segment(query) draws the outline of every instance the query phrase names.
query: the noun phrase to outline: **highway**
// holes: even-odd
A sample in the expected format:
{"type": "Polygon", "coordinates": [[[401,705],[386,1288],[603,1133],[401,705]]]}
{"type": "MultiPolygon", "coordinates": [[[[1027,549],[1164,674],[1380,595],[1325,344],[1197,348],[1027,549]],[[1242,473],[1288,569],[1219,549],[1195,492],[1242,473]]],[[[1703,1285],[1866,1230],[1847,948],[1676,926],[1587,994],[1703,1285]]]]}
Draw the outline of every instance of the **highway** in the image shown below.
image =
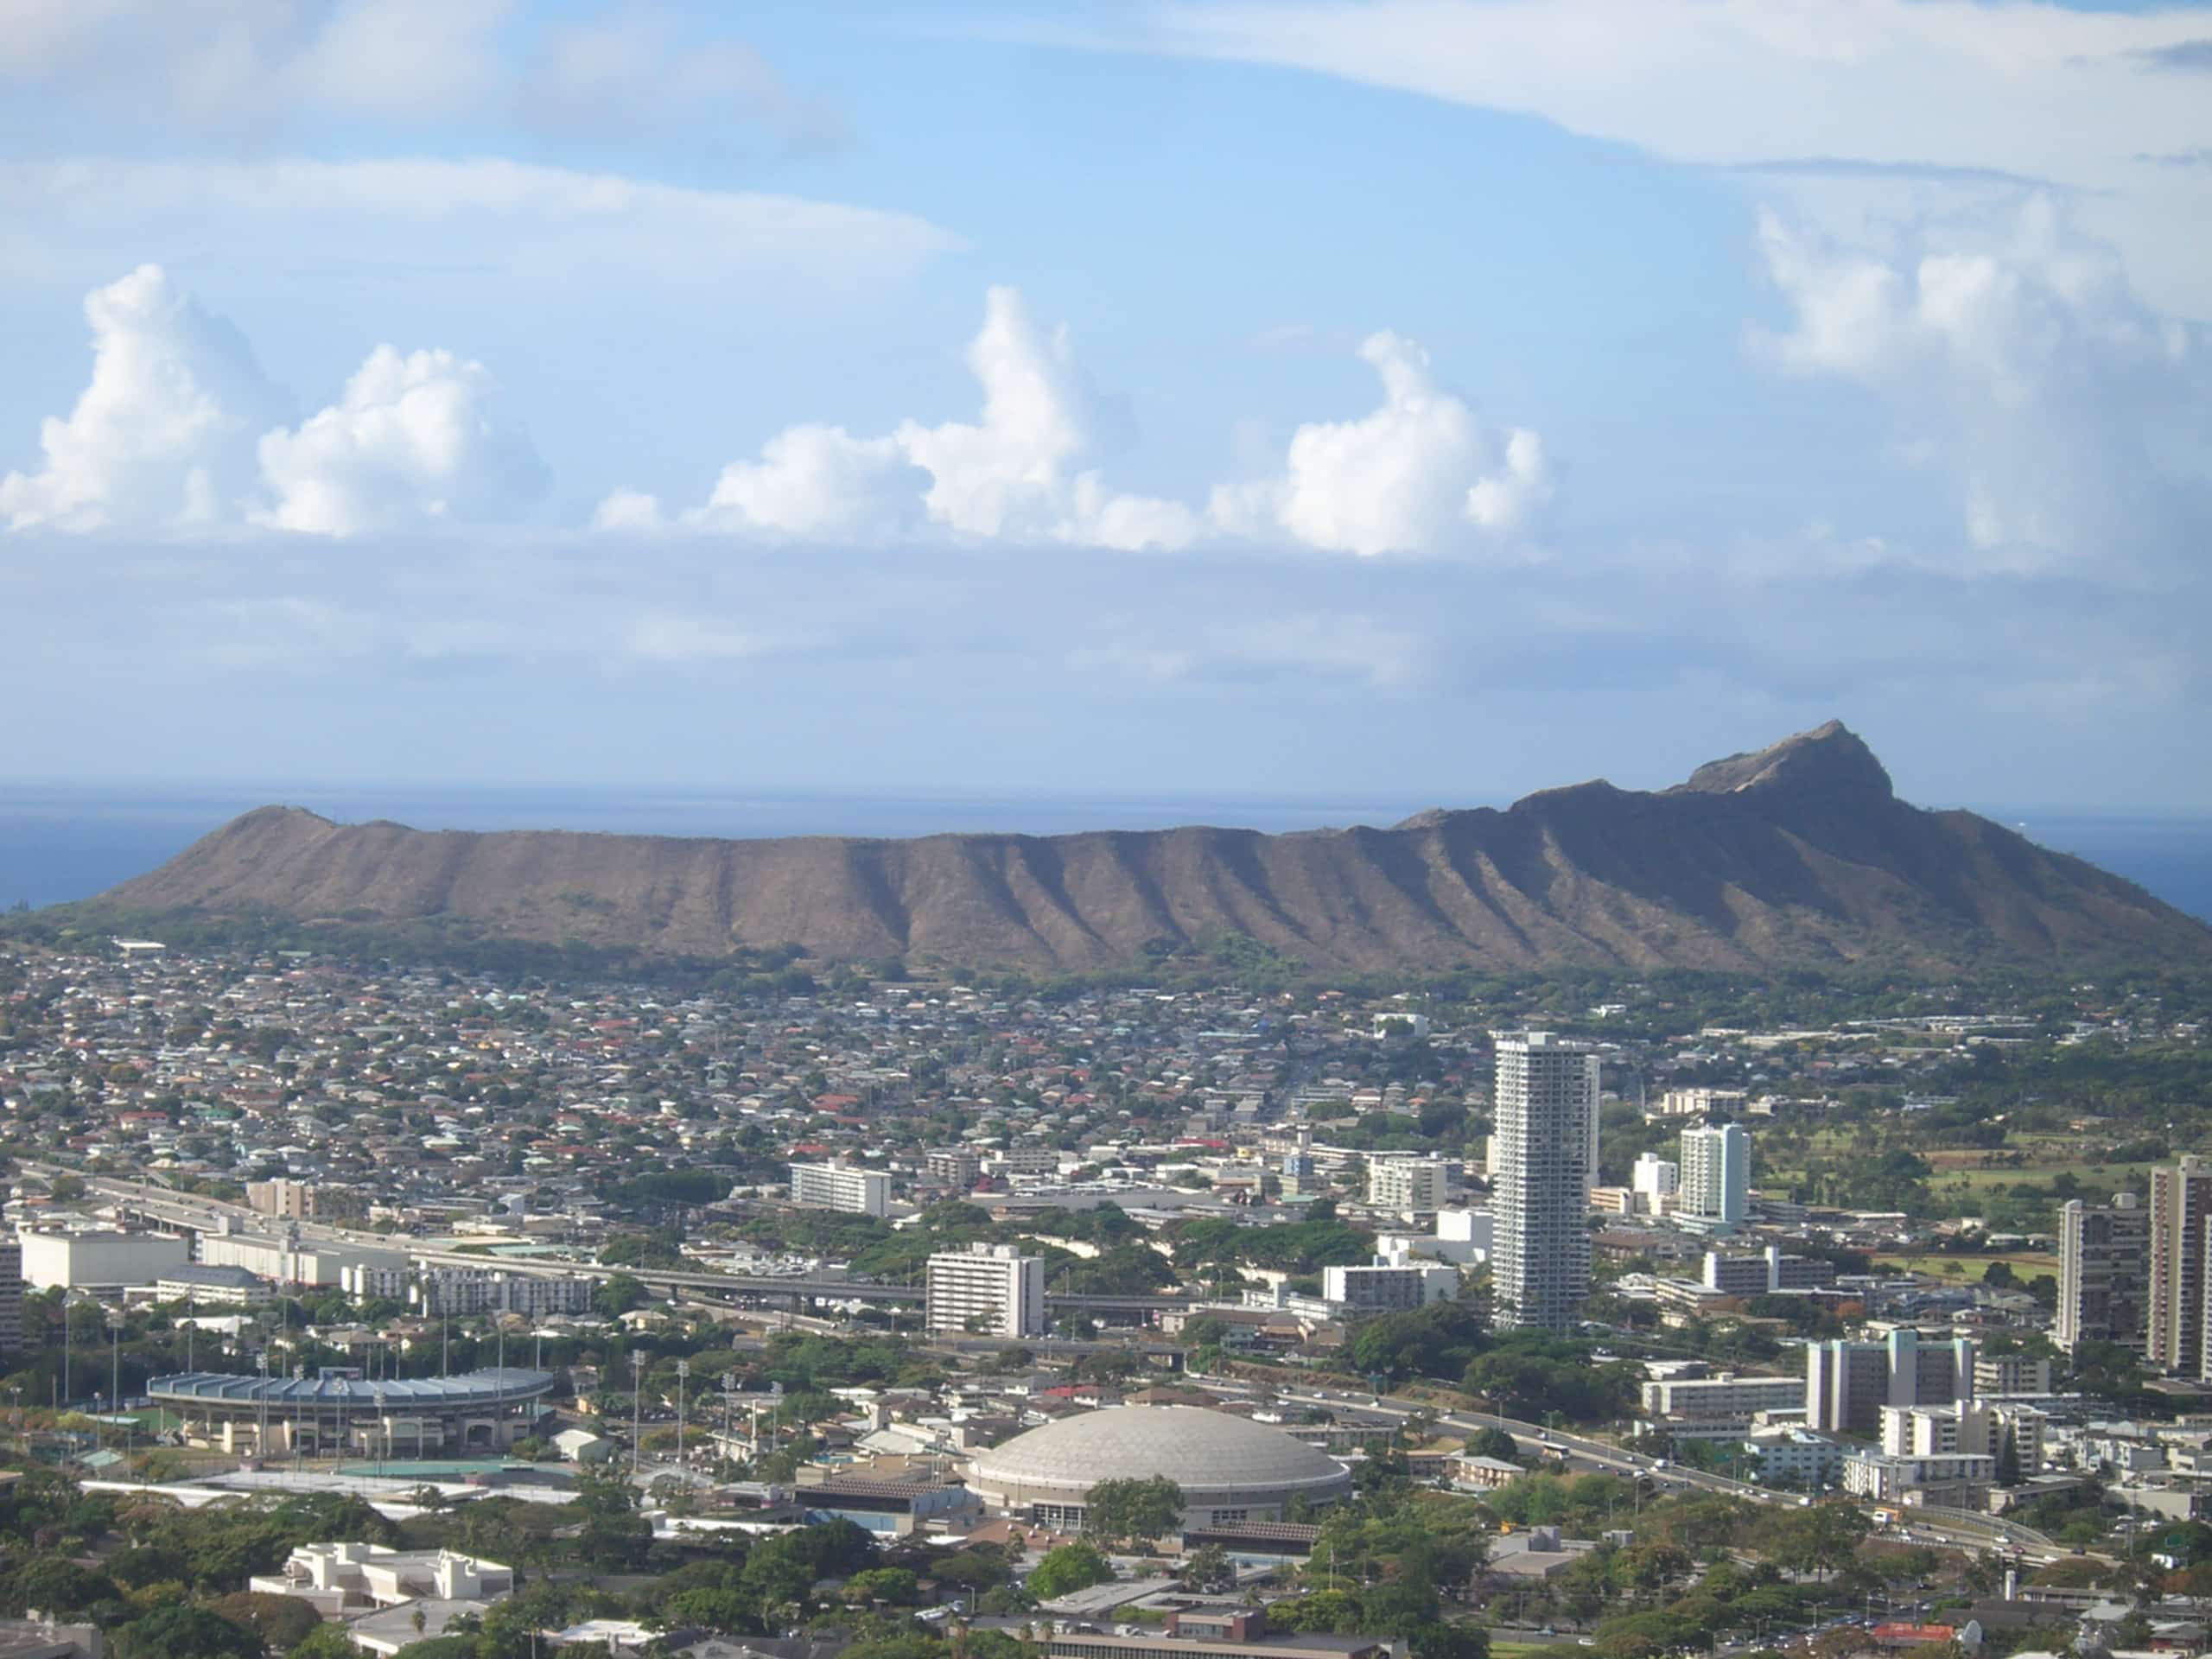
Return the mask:
{"type": "MultiPolygon", "coordinates": [[[[308,1221],[295,1223],[303,1246],[320,1243],[395,1253],[427,1263],[543,1276],[577,1275],[601,1280],[625,1274],[661,1293],[715,1293],[727,1296],[915,1306],[925,1304],[927,1294],[922,1286],[861,1281],[768,1275],[754,1276],[493,1255],[479,1252],[433,1247],[404,1236],[388,1235],[308,1221]]],[[[215,1232],[226,1218],[235,1230],[264,1236],[279,1224],[276,1218],[221,1201],[108,1177],[87,1177],[86,1190],[146,1220],[196,1232],[215,1232]]],[[[1184,1306],[1188,1298],[1171,1296],[1123,1296],[1055,1294],[1047,1290],[1046,1306],[1095,1313],[1147,1313],[1184,1306]]]]}

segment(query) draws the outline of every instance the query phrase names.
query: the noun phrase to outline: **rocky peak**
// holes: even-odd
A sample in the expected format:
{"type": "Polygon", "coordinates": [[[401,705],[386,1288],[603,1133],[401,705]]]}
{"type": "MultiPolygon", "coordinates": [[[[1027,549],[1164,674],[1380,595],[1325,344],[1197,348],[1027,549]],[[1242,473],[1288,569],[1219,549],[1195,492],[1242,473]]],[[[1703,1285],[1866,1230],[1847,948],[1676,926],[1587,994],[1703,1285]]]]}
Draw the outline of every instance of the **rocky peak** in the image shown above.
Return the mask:
{"type": "Polygon", "coordinates": [[[1829,797],[1842,795],[1891,799],[1894,791],[1888,773],[1866,744],[1839,721],[1832,720],[1809,731],[1795,734],[1759,751],[1730,756],[1700,766],[1685,783],[1669,791],[1723,794],[1766,793],[1829,797]]]}

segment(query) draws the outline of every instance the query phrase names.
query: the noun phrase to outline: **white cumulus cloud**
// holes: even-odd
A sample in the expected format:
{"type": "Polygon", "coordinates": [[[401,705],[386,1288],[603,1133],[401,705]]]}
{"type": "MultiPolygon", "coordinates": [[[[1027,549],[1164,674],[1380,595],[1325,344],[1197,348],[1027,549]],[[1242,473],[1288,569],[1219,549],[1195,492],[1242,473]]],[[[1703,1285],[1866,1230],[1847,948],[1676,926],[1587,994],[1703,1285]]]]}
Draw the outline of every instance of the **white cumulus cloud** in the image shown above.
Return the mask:
{"type": "Polygon", "coordinates": [[[810,423],[791,426],[766,442],[757,458],[729,464],[697,522],[802,538],[878,541],[926,526],[974,538],[1050,541],[1126,549],[1180,549],[1198,538],[1199,515],[1180,503],[1113,492],[1094,469],[1076,470],[1095,445],[1095,398],[1075,362],[1065,330],[1040,334],[1015,289],[995,286],[987,295],[985,320],[967,355],[984,398],[977,420],[929,425],[910,418],[888,435],[858,438],[840,426],[810,423]]]}
{"type": "Polygon", "coordinates": [[[440,350],[404,353],[387,345],[378,346],[346,385],[340,400],[293,429],[269,431],[257,445],[263,480],[273,500],[255,516],[279,529],[344,537],[422,521],[504,518],[543,486],[543,469],[523,430],[499,416],[493,407],[492,378],[481,365],[440,350]]]}
{"type": "Polygon", "coordinates": [[[839,537],[868,541],[910,526],[926,480],[914,472],[896,437],[855,438],[841,427],[803,423],[772,436],[757,460],[732,462],[722,471],[706,509],[711,519],[803,538],[839,537]]]}
{"type": "MultiPolygon", "coordinates": [[[[983,399],[976,420],[930,424],[909,418],[887,435],[859,437],[839,425],[804,423],[778,432],[754,457],[727,466],[704,508],[686,516],[690,523],[806,540],[876,543],[930,529],[979,541],[1052,542],[1127,550],[1182,550],[1211,538],[1295,543],[1363,556],[1448,551],[1481,539],[1525,537],[1554,493],[1551,471],[1537,434],[1516,429],[1495,446],[1465,402],[1436,386],[1420,349],[1389,333],[1373,335],[1362,350],[1384,382],[1384,405],[1360,420],[1299,427],[1279,474],[1216,487],[1206,507],[1114,489],[1089,461],[1098,446],[1101,400],[1075,359],[1065,327],[1041,332],[1013,288],[988,290],[984,321],[966,356],[983,399]]],[[[594,521],[602,529],[635,528],[658,522],[658,506],[629,491],[618,491],[601,504],[594,521]]]]}
{"type": "Polygon", "coordinates": [[[161,268],[149,264],[86,296],[84,309],[93,339],[92,378],[68,416],[46,418],[40,431],[43,465],[35,474],[11,472],[0,480],[0,514],[12,529],[46,524],[74,530],[212,520],[235,514],[237,499],[251,476],[254,434],[283,412],[283,401],[263,377],[243,336],[175,289],[161,268]]]}
{"type": "Polygon", "coordinates": [[[2037,199],[2008,223],[1925,223],[1880,246],[1847,246],[1766,215],[1759,236],[1766,270],[1791,310],[1789,327],[1754,340],[1777,365],[1792,374],[1842,378],[1882,397],[1899,427],[1903,452],[1943,468],[1955,483],[1968,540],[1989,563],[2038,564],[2057,558],[2116,560],[2150,550],[2172,528],[2179,493],[2202,490],[2208,373],[2186,327],[2155,314],[2137,297],[2111,250],[2072,232],[2048,200],[2037,199]]]}
{"type": "Polygon", "coordinates": [[[263,377],[242,334],[177,289],[160,267],[149,264],[88,295],[85,308],[94,340],[92,378],[70,414],[42,423],[41,469],[0,477],[0,520],[16,531],[43,525],[68,531],[256,523],[278,529],[339,537],[425,522],[505,518],[543,486],[543,470],[524,430],[496,410],[487,371],[448,352],[377,347],[347,382],[338,401],[295,426],[283,425],[285,402],[263,377]]]}
{"type": "Polygon", "coordinates": [[[1215,522],[1232,532],[1258,536],[1272,526],[1312,547],[1370,557],[1395,553],[1432,554],[1465,544],[1474,532],[1509,537],[1526,531],[1553,493],[1550,472],[1537,434],[1516,429],[1497,454],[1466,403],[1435,385],[1426,354],[1410,342],[1386,331],[1369,337],[1360,353],[1382,379],[1383,403],[1359,420],[1304,424],[1293,435],[1280,475],[1216,491],[1211,509],[1215,522]]]}

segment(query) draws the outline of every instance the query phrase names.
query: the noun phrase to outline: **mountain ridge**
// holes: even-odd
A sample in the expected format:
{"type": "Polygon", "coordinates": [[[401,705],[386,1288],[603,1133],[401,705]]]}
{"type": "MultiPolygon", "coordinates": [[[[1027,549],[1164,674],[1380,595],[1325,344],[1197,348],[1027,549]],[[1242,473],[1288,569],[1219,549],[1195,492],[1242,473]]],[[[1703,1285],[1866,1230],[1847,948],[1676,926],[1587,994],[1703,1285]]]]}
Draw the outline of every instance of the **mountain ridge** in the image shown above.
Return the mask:
{"type": "Polygon", "coordinates": [[[385,821],[345,826],[298,807],[258,807],[94,902],[136,910],[385,922],[450,917],[521,940],[575,941],[706,958],[792,942],[828,960],[911,957],[962,966],[1085,972],[1238,934],[1315,969],[1377,971],[1586,965],[1753,969],[1882,963],[1926,972],[2056,954],[2212,963],[2212,931],[2130,883],[1967,811],[1929,811],[1897,800],[1878,759],[1839,721],[1708,764],[1671,789],[1638,792],[1598,779],[1535,792],[1505,808],[1434,808],[1394,824],[1269,833],[1206,825],[1049,836],[950,833],[903,839],[821,836],[739,841],[557,831],[422,831],[385,821]]]}

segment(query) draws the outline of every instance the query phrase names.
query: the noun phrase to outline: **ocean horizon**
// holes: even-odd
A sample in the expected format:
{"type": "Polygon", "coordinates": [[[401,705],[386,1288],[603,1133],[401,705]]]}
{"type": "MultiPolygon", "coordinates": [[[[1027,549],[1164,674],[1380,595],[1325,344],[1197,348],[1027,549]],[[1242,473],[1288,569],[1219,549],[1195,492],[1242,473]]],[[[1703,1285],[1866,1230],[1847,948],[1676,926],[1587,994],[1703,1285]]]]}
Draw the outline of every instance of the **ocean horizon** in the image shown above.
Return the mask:
{"type": "MultiPolygon", "coordinates": [[[[537,786],[463,788],[418,785],[206,785],[35,784],[0,787],[0,905],[47,906],[89,897],[154,868],[241,813],[275,802],[302,807],[342,823],[385,819],[426,830],[556,829],[594,832],[740,838],[820,834],[891,837],[968,831],[1048,835],[1103,830],[1153,830],[1200,823],[1272,831],[1393,823],[1437,804],[1420,799],[1099,795],[945,791],[856,794],[816,791],[724,792],[537,786]]],[[[2079,856],[2138,884],[2175,907],[2212,923],[2212,819],[2181,815],[2066,812],[1979,806],[1974,809],[2047,847],[2079,856]]]]}

